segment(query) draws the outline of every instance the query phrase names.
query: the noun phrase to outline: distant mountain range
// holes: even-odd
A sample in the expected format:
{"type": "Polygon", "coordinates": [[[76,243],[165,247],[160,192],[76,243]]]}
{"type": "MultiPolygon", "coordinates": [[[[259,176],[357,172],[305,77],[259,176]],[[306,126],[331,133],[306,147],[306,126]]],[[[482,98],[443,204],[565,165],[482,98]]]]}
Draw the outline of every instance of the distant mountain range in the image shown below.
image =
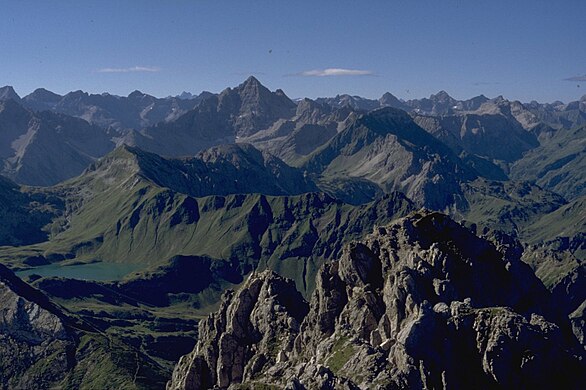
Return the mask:
{"type": "MultiPolygon", "coordinates": [[[[295,103],[281,91],[270,92],[253,76],[235,88],[229,88],[218,94],[204,92],[198,96],[185,95],[160,99],[135,91],[126,98],[107,94],[93,95],[78,91],[61,96],[40,88],[21,99],[11,87],[0,88],[0,101],[12,100],[30,111],[27,115],[40,117],[37,122],[55,120],[35,112],[50,111],[80,118],[102,129],[94,131],[85,145],[77,145],[79,140],[62,133],[57,137],[66,137],[60,142],[75,150],[57,152],[56,148],[42,146],[50,155],[41,158],[56,161],[50,173],[27,173],[27,160],[31,154],[28,143],[41,142],[31,135],[39,131],[21,119],[20,127],[4,134],[4,145],[11,145],[3,154],[5,174],[18,182],[36,185],[50,185],[79,174],[90,161],[100,157],[121,143],[137,146],[144,150],[167,156],[188,156],[215,145],[239,142],[246,142],[281,158],[287,163],[298,166],[308,159],[310,154],[330,140],[366,111],[389,107],[407,111],[416,123],[449,147],[480,175],[492,179],[506,179],[511,163],[520,159],[526,152],[539,146],[560,129],[569,129],[586,124],[586,96],[577,102],[544,104],[512,102],[500,97],[489,99],[482,95],[465,101],[455,100],[443,91],[424,99],[401,101],[388,92],[376,100],[340,94],[334,98],[304,99],[295,103]],[[75,161],[57,161],[67,156],[74,156],[75,161]]],[[[12,122],[15,116],[26,115],[13,105],[9,109],[3,108],[2,115],[12,122]]]]}
{"type": "Polygon", "coordinates": [[[20,99],[11,87],[0,88],[0,100],[13,99],[32,111],[51,111],[81,118],[91,123],[105,128],[112,127],[116,129],[141,128],[166,120],[171,120],[190,110],[206,98],[213,95],[205,92],[198,96],[192,96],[188,99],[181,97],[157,98],[138,91],[134,91],[126,97],[107,94],[91,94],[81,91],[74,91],[62,96],[41,88],[20,99]]]}

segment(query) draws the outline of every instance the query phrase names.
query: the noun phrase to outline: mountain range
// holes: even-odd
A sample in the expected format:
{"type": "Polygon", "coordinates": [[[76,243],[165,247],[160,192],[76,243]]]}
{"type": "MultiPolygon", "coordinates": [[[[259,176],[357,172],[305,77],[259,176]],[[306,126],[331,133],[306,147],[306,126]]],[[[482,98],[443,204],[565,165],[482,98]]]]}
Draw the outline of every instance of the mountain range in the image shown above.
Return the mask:
{"type": "Polygon", "coordinates": [[[282,90],[270,91],[252,76],[238,86],[216,93],[158,98],[136,91],[125,97],[72,92],[62,96],[40,88],[21,99],[11,87],[0,88],[0,217],[0,288],[2,293],[0,335],[1,388],[79,388],[91,385],[142,388],[193,389],[217,387],[276,388],[532,387],[544,385],[573,388],[583,380],[586,317],[585,162],[586,96],[574,103],[526,103],[482,96],[460,101],[443,91],[424,99],[403,101],[387,92],[378,100],[346,95],[329,98],[291,100],[282,90]]]}

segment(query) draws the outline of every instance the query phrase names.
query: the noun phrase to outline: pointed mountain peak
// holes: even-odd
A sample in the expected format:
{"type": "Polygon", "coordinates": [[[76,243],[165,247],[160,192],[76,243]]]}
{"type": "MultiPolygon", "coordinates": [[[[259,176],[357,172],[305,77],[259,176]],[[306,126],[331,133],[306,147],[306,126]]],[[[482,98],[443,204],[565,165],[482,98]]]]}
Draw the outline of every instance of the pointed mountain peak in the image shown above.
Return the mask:
{"type": "Polygon", "coordinates": [[[102,166],[104,162],[112,160],[123,159],[135,159],[137,154],[140,149],[136,147],[128,145],[123,143],[107,154],[99,160],[93,165],[94,167],[90,166],[89,170],[93,170],[97,167],[102,166]]]}
{"type": "Polygon", "coordinates": [[[242,83],[234,89],[241,95],[247,96],[262,95],[260,94],[266,95],[270,93],[270,90],[260,83],[260,81],[253,76],[251,76],[242,83]]]}
{"type": "Polygon", "coordinates": [[[386,98],[388,99],[389,98],[397,99],[394,95],[389,92],[387,92],[382,95],[381,99],[386,98]]]}
{"type": "Polygon", "coordinates": [[[400,100],[395,96],[389,92],[385,92],[379,100],[380,105],[383,106],[388,106],[396,108],[405,109],[408,107],[400,100]]]}
{"type": "Polygon", "coordinates": [[[55,102],[61,99],[63,97],[62,96],[55,93],[44,88],[38,88],[30,94],[24,97],[24,100],[38,100],[51,102],[55,102]]]}
{"type": "Polygon", "coordinates": [[[0,88],[0,100],[13,100],[19,103],[21,99],[19,95],[17,94],[12,86],[5,86],[0,88]]]}
{"type": "Polygon", "coordinates": [[[128,98],[135,98],[133,99],[140,98],[141,98],[147,95],[138,90],[136,90],[134,91],[128,95],[128,98]]]}
{"type": "Polygon", "coordinates": [[[182,93],[176,96],[178,99],[185,100],[189,100],[193,99],[197,97],[197,95],[195,95],[189,92],[185,91],[182,92],[182,93]]]}
{"type": "Polygon", "coordinates": [[[139,174],[144,178],[146,176],[144,172],[150,170],[156,170],[156,167],[160,165],[164,158],[155,154],[144,151],[137,147],[125,144],[121,144],[112,151],[93,163],[79,176],[78,180],[89,180],[109,178],[117,181],[124,180],[131,176],[139,174]]]}
{"type": "Polygon", "coordinates": [[[297,104],[298,110],[308,109],[323,108],[323,105],[311,99],[307,98],[302,98],[297,104]]]}
{"type": "Polygon", "coordinates": [[[449,100],[455,100],[444,90],[440,90],[439,92],[434,95],[432,95],[431,94],[430,99],[434,100],[440,100],[444,101],[449,100]]]}
{"type": "Polygon", "coordinates": [[[260,86],[262,85],[258,79],[251,75],[245,80],[243,84],[246,85],[253,85],[260,86]]]}

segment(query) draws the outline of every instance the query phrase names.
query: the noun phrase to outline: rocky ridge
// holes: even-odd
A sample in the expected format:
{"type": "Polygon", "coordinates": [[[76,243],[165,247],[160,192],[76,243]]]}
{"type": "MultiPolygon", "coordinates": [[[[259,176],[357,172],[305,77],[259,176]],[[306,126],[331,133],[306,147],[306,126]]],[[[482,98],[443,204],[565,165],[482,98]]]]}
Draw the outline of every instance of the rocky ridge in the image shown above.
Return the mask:
{"type": "Polygon", "coordinates": [[[292,283],[269,272],[253,274],[239,291],[226,293],[219,311],[201,323],[199,341],[191,354],[182,357],[166,389],[243,388],[261,388],[265,386],[292,389],[496,388],[579,387],[583,379],[584,367],[579,357],[582,352],[570,331],[569,324],[557,310],[547,290],[520,259],[522,248],[513,240],[494,234],[492,242],[480,238],[442,214],[423,211],[384,227],[379,227],[362,241],[347,246],[339,261],[324,265],[316,276],[316,288],[308,304],[294,290],[292,283]]]}
{"type": "Polygon", "coordinates": [[[110,127],[117,130],[131,129],[139,129],[153,125],[161,121],[171,121],[195,107],[203,100],[208,97],[210,93],[203,93],[190,99],[182,99],[178,97],[158,98],[139,91],[134,91],[127,96],[118,96],[106,93],[100,94],[91,94],[81,91],[74,91],[61,96],[45,89],[40,88],[20,100],[25,107],[36,112],[45,111],[50,111],[84,119],[90,123],[106,128],[110,127]]]}

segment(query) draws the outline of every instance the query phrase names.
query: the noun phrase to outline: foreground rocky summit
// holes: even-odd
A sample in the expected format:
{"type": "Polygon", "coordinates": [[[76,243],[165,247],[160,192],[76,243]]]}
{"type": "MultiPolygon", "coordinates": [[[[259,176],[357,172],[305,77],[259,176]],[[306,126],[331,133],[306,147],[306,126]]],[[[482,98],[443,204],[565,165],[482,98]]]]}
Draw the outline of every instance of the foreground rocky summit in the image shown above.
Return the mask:
{"type": "Polygon", "coordinates": [[[317,274],[316,287],[308,304],[297,291],[292,282],[268,271],[251,275],[239,291],[226,293],[219,310],[201,323],[198,343],[192,352],[181,359],[167,386],[168,390],[218,388],[280,388],[296,389],[493,388],[578,388],[584,379],[583,351],[579,346],[566,319],[555,307],[548,292],[526,264],[520,261],[521,249],[516,242],[507,238],[482,239],[440,213],[421,212],[400,220],[395,224],[378,228],[362,242],[347,245],[339,261],[327,264],[317,274]]]}

